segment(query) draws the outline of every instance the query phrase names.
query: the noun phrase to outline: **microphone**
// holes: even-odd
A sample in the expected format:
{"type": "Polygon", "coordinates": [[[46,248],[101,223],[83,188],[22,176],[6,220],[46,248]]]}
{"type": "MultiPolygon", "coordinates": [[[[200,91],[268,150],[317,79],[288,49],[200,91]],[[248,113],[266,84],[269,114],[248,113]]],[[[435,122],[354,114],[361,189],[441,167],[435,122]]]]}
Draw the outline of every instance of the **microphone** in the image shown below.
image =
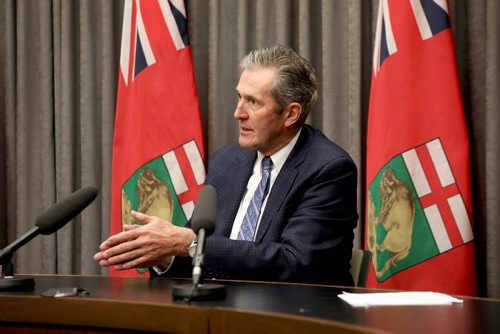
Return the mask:
{"type": "Polygon", "coordinates": [[[40,229],[40,233],[44,235],[49,235],[55,232],[78,215],[82,211],[89,205],[90,205],[97,196],[99,191],[96,187],[89,186],[76,191],[66,198],[45,210],[37,219],[35,225],[40,229]]]}
{"type": "Polygon", "coordinates": [[[192,300],[207,300],[224,299],[226,296],[225,286],[220,284],[202,284],[205,241],[207,237],[211,235],[215,227],[216,216],[217,212],[217,196],[215,188],[210,185],[206,185],[200,192],[193,214],[191,221],[192,228],[197,235],[197,244],[193,258],[192,285],[177,285],[173,287],[173,295],[174,299],[182,299],[188,303],[192,300]]]}
{"type": "Polygon", "coordinates": [[[0,281],[0,291],[5,290],[30,290],[35,286],[32,278],[26,282],[13,278],[13,267],[11,261],[14,252],[40,234],[45,235],[49,235],[55,232],[78,215],[84,209],[95,199],[99,191],[96,187],[89,186],[81,189],[75,192],[66,198],[48,208],[36,219],[35,226],[19,238],[0,251],[0,264],[2,265],[3,277],[0,281]]]}
{"type": "Polygon", "coordinates": [[[202,270],[204,258],[205,239],[212,233],[215,227],[216,214],[217,210],[217,195],[214,187],[207,185],[200,192],[196,206],[193,213],[192,222],[192,228],[197,235],[197,244],[194,256],[193,257],[193,265],[192,278],[194,286],[202,282],[202,270]]]}

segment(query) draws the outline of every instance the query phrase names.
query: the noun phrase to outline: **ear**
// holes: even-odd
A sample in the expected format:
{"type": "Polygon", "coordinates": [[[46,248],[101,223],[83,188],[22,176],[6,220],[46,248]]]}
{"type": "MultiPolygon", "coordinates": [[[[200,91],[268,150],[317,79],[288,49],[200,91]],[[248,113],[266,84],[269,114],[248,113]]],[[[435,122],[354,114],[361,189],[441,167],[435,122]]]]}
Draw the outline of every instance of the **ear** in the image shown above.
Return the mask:
{"type": "Polygon", "coordinates": [[[299,122],[300,117],[302,113],[302,109],[301,105],[297,102],[291,102],[287,107],[285,111],[286,115],[285,124],[286,127],[289,127],[295,124],[298,124],[299,122]]]}

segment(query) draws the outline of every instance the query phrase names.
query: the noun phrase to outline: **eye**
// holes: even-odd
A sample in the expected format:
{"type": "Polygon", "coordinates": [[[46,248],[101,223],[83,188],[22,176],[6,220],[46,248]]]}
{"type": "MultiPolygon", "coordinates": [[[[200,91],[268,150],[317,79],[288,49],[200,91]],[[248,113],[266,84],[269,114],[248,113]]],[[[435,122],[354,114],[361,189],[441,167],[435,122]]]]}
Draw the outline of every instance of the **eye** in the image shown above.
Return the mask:
{"type": "Polygon", "coordinates": [[[255,109],[259,108],[260,104],[254,99],[253,98],[249,98],[247,101],[248,105],[252,110],[257,110],[255,109]]]}

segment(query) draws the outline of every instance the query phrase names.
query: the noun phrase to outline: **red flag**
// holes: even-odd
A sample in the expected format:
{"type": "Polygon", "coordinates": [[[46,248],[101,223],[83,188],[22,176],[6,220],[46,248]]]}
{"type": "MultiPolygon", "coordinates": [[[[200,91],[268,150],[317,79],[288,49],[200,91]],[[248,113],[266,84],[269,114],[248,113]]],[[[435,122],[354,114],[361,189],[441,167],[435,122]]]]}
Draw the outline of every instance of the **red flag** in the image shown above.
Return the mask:
{"type": "MultiPolygon", "coordinates": [[[[205,172],[202,131],[193,70],[191,51],[188,43],[186,14],[183,0],[136,1],[128,0],[125,5],[124,14],[113,151],[112,171],[111,234],[120,233],[124,224],[135,224],[130,215],[132,209],[169,220],[178,225],[184,225],[191,215],[197,195],[204,182],[205,172]]],[[[123,271],[117,272],[111,268],[110,273],[114,275],[143,275],[148,269],[123,271]]]]}
{"type": "Polygon", "coordinates": [[[468,136],[460,91],[447,0],[419,0],[401,1],[381,0],[375,42],[367,141],[367,217],[365,246],[373,252],[373,264],[370,269],[367,286],[408,290],[430,290],[453,294],[476,295],[476,285],[468,136]]]}

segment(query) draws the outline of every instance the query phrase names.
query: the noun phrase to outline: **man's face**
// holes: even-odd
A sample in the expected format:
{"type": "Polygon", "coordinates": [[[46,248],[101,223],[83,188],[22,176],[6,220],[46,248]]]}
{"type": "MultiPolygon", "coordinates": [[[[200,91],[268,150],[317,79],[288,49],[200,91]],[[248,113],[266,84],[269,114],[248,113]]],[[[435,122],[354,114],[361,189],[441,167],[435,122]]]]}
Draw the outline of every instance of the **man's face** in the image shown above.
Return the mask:
{"type": "Polygon", "coordinates": [[[275,69],[264,68],[253,70],[244,70],[241,75],[240,80],[236,88],[236,92],[238,97],[238,103],[233,117],[239,121],[239,143],[241,147],[256,149],[266,156],[272,155],[287,143],[288,139],[285,134],[285,122],[287,111],[277,114],[277,104],[269,93],[276,75],[275,69]]]}

